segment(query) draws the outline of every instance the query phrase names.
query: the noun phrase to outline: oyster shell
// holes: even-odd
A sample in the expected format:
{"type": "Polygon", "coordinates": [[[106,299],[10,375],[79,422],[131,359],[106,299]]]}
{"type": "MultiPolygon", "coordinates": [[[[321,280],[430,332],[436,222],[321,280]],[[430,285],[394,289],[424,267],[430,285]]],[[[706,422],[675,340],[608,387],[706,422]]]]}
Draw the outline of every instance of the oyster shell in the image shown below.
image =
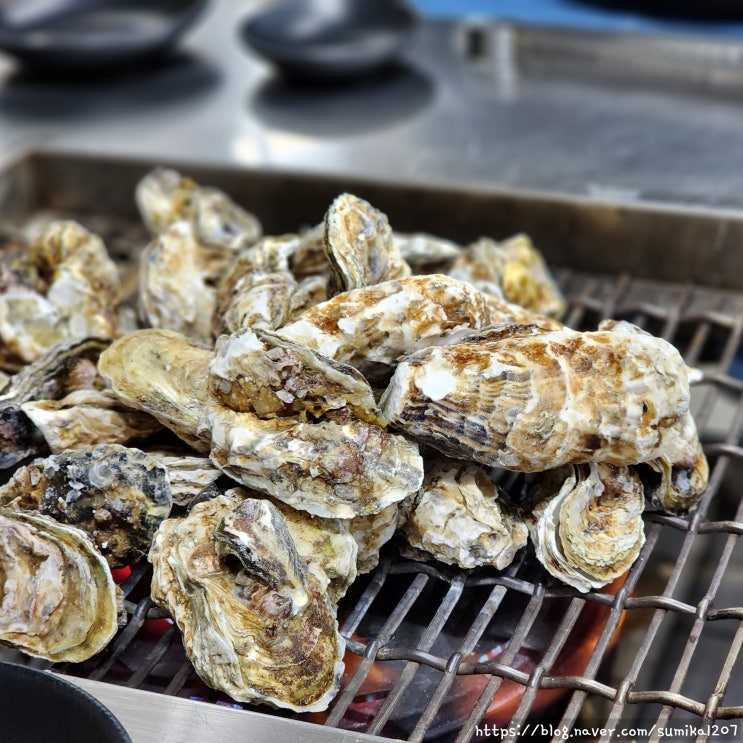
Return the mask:
{"type": "Polygon", "coordinates": [[[328,294],[332,296],[339,293],[372,285],[410,275],[411,271],[393,240],[392,231],[386,216],[367,202],[351,194],[345,193],[338,196],[332,203],[325,216],[325,246],[332,270],[328,294]]]}
{"type": "Polygon", "coordinates": [[[0,509],[0,641],[27,654],[57,662],[81,662],[101,651],[113,637],[117,629],[117,601],[116,588],[107,565],[86,534],[74,527],[61,524],[49,517],[0,509]]]}
{"type": "Polygon", "coordinates": [[[301,414],[320,418],[326,411],[348,407],[357,418],[373,423],[380,423],[379,413],[371,388],[365,378],[354,368],[346,364],[335,362],[305,346],[294,343],[268,331],[245,330],[238,334],[220,337],[217,342],[214,359],[209,368],[209,389],[214,398],[233,410],[253,413],[263,419],[291,416],[301,414]]]}
{"type": "Polygon", "coordinates": [[[302,563],[281,513],[266,500],[246,499],[236,506],[232,498],[221,496],[195,506],[186,518],[165,520],[158,533],[149,556],[153,567],[152,598],[172,614],[181,631],[186,651],[198,674],[212,687],[225,692],[237,701],[260,702],[297,711],[319,711],[326,708],[339,687],[343,666],[344,642],[337,629],[332,606],[316,577],[302,563]]]}
{"type": "Polygon", "coordinates": [[[400,508],[399,504],[395,503],[384,508],[376,513],[352,518],[348,522],[351,533],[358,546],[357,561],[357,573],[362,574],[370,572],[378,565],[379,561],[381,548],[392,539],[398,528],[398,516],[400,508]]]}
{"type": "Polygon", "coordinates": [[[5,364],[18,359],[23,363],[35,361],[54,344],[62,340],[88,337],[109,338],[115,336],[118,330],[116,307],[120,298],[121,289],[117,270],[101,239],[74,221],[51,222],[29,246],[24,260],[28,263],[27,275],[34,277],[32,284],[6,283],[0,296],[0,360],[5,364]]]}
{"type": "Polygon", "coordinates": [[[416,445],[403,437],[389,434],[381,428],[336,411],[337,419],[308,423],[285,418],[262,420],[250,413],[238,413],[224,407],[212,409],[203,424],[211,433],[213,462],[228,475],[244,485],[270,495],[291,506],[318,516],[333,518],[350,518],[373,513],[401,500],[417,490],[422,480],[422,463],[416,445]]]}
{"type": "Polygon", "coordinates": [[[183,335],[172,331],[157,329],[143,329],[126,334],[113,343],[101,356],[99,362],[100,373],[108,380],[115,394],[133,408],[147,412],[198,451],[209,451],[208,430],[197,432],[201,420],[210,407],[207,386],[208,368],[213,356],[212,352],[183,335]]]}
{"type": "Polygon", "coordinates": [[[642,483],[633,468],[593,463],[587,465],[567,466],[535,476],[530,498],[535,504],[527,521],[538,559],[553,576],[583,592],[599,588],[624,574],[637,558],[645,540],[643,520],[644,496],[642,483]]]}
{"type": "Polygon", "coordinates": [[[295,277],[299,279],[312,275],[328,273],[330,266],[325,246],[325,226],[324,221],[300,232],[298,244],[290,259],[290,269],[295,277]]]}
{"type": "Polygon", "coordinates": [[[501,570],[511,564],[517,552],[527,543],[528,533],[527,526],[480,466],[443,459],[437,461],[427,470],[422,487],[407,514],[403,533],[410,546],[439,561],[468,569],[488,564],[501,570]]]}
{"type": "Polygon", "coordinates": [[[463,248],[454,242],[447,239],[424,233],[414,233],[408,234],[393,232],[393,240],[399,250],[402,257],[412,268],[419,270],[434,267],[440,268],[452,262],[461,255],[463,248]]]}
{"type": "Polygon", "coordinates": [[[206,488],[212,485],[222,476],[222,472],[214,466],[209,458],[204,456],[195,456],[190,450],[184,451],[178,451],[174,449],[147,449],[147,454],[167,470],[172,495],[173,503],[180,506],[187,506],[206,488]]]}
{"type": "Polygon", "coordinates": [[[162,429],[161,423],[148,414],[131,408],[123,403],[109,390],[83,389],[74,391],[59,400],[42,400],[23,403],[20,408],[42,434],[52,453],[56,454],[67,450],[90,446],[100,443],[125,444],[145,438],[162,429]]]}
{"type": "Polygon", "coordinates": [[[144,452],[118,445],[101,444],[39,459],[17,470],[9,481],[0,488],[0,506],[17,510],[33,511],[87,531],[112,568],[131,564],[146,555],[156,529],[171,511],[172,499],[167,471],[144,452]]]}
{"type": "Polygon", "coordinates": [[[479,290],[543,314],[560,318],[565,310],[565,302],[540,253],[535,248],[527,235],[517,235],[501,244],[489,238],[482,238],[468,247],[453,263],[447,273],[455,278],[472,283],[479,290]]]}
{"type": "Polygon", "coordinates": [[[22,408],[33,401],[46,401],[59,400],[75,390],[95,388],[104,385],[96,370],[96,363],[102,351],[109,345],[107,341],[96,339],[63,341],[49,349],[39,360],[25,367],[17,374],[13,376],[0,393],[0,469],[9,468],[26,458],[40,454],[46,450],[46,442],[42,433],[22,408]]]}
{"type": "Polygon", "coordinates": [[[600,461],[618,465],[634,464],[661,457],[671,441],[667,431],[689,411],[689,371],[674,346],[625,322],[607,322],[598,331],[582,333],[568,329],[548,331],[536,327],[502,326],[490,329],[484,339],[425,349],[401,361],[379,403],[385,418],[402,432],[452,457],[524,472],[542,471],[565,464],[600,461]]]}
{"type": "Polygon", "coordinates": [[[191,224],[181,221],[171,225],[160,234],[145,248],[140,257],[139,298],[140,313],[148,325],[179,332],[203,343],[212,343],[212,323],[217,301],[215,289],[207,285],[200,268],[200,247],[196,241],[191,224]]]}
{"type": "Polygon", "coordinates": [[[662,456],[638,466],[638,471],[644,485],[646,498],[651,507],[667,513],[676,514],[688,513],[696,507],[708,484],[709,468],[692,415],[688,412],[665,435],[666,446],[662,456]]]}
{"type": "Polygon", "coordinates": [[[483,295],[470,285],[439,274],[409,277],[351,291],[336,296],[307,310],[300,318],[277,331],[280,336],[314,349],[334,360],[351,364],[368,376],[375,376],[381,368],[389,370],[400,357],[432,344],[445,342],[466,331],[483,328],[490,324],[491,316],[483,295]]]}

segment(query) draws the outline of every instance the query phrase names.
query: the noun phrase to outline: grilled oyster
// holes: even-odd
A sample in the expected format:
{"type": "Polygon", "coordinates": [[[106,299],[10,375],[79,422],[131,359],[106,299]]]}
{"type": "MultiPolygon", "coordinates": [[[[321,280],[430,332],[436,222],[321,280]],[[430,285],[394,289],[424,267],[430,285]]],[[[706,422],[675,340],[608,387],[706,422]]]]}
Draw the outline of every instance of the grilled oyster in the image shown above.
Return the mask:
{"type": "Polygon", "coordinates": [[[117,629],[117,599],[115,585],[107,565],[86,534],[72,526],[60,524],[50,517],[0,509],[0,641],[27,654],[57,662],[81,662],[101,651],[113,637],[117,629]]]}
{"type": "Polygon", "coordinates": [[[59,400],[75,390],[95,388],[104,385],[96,370],[96,363],[101,353],[108,345],[107,341],[95,339],[86,339],[60,342],[47,351],[39,360],[23,368],[17,375],[13,376],[0,393],[0,469],[9,468],[26,458],[40,454],[46,450],[46,442],[42,433],[23,409],[29,402],[59,400]]]}
{"type": "Polygon", "coordinates": [[[204,425],[210,432],[212,443],[211,460],[230,477],[249,487],[270,495],[291,506],[318,516],[333,518],[347,518],[374,513],[416,491],[422,480],[422,463],[416,445],[401,436],[391,435],[379,427],[354,418],[345,411],[333,411],[334,420],[305,423],[289,418],[263,420],[250,413],[237,413],[223,406],[212,410],[205,418],[204,425]]]}
{"type": "Polygon", "coordinates": [[[531,310],[554,317],[561,317],[565,310],[565,302],[541,255],[526,235],[519,235],[500,243],[488,238],[482,238],[468,247],[453,263],[447,273],[453,277],[469,282],[485,293],[500,297],[531,310]]]}
{"type": "Polygon", "coordinates": [[[488,564],[502,570],[511,563],[519,549],[527,544],[528,530],[523,521],[505,499],[504,495],[479,466],[441,458],[427,469],[422,487],[406,516],[403,533],[409,545],[429,557],[467,569],[488,564]]]}
{"type": "Polygon", "coordinates": [[[203,343],[212,343],[212,323],[217,301],[215,289],[207,284],[200,268],[200,247],[196,240],[190,223],[182,221],[171,225],[155,238],[143,251],[140,258],[139,287],[139,303],[140,313],[148,325],[179,332],[203,343]]]}
{"type": "Polygon", "coordinates": [[[56,454],[68,450],[94,445],[98,443],[125,444],[145,438],[162,429],[161,423],[148,414],[131,408],[123,403],[109,390],[83,389],[74,391],[59,400],[45,400],[22,403],[21,409],[42,434],[52,453],[56,454]]]}
{"type": "Polygon", "coordinates": [[[167,470],[142,451],[117,445],[101,445],[79,449],[37,460],[17,470],[9,481],[0,488],[0,506],[18,510],[33,511],[86,531],[112,567],[127,565],[138,560],[148,552],[155,531],[171,510],[172,500],[167,470]]]}
{"type": "Polygon", "coordinates": [[[666,445],[663,455],[640,465],[638,471],[643,482],[646,498],[651,507],[667,513],[676,514],[688,513],[696,507],[708,484],[709,467],[691,414],[687,413],[665,434],[666,445]]]}
{"type": "Polygon", "coordinates": [[[334,200],[325,216],[325,245],[332,271],[329,286],[329,296],[410,275],[411,271],[393,240],[392,231],[386,216],[367,202],[348,193],[343,193],[334,200]]]}
{"type": "Polygon", "coordinates": [[[198,451],[209,451],[208,430],[197,432],[200,422],[210,405],[207,390],[208,368],[213,356],[212,352],[183,335],[172,331],[157,329],[143,329],[126,334],[112,344],[101,356],[99,362],[100,373],[108,380],[115,394],[133,408],[147,412],[198,451]]]}
{"type": "Polygon", "coordinates": [[[179,451],[175,449],[147,449],[147,454],[167,470],[173,503],[180,506],[187,506],[203,491],[217,481],[222,474],[221,470],[215,467],[209,458],[204,456],[194,456],[190,450],[179,451]]]}
{"type": "Polygon", "coordinates": [[[35,277],[31,284],[17,283],[4,286],[0,298],[0,357],[5,364],[14,359],[26,363],[37,360],[55,343],[68,339],[79,339],[87,337],[109,338],[115,336],[118,328],[116,311],[121,289],[117,270],[101,239],[74,221],[51,222],[29,246],[25,258],[29,265],[26,274],[35,277]]]}
{"type": "Polygon", "coordinates": [[[636,559],[645,540],[642,513],[644,506],[643,484],[632,468],[592,463],[587,465],[567,466],[535,476],[530,498],[535,504],[527,521],[538,559],[553,576],[583,592],[602,587],[623,574],[636,559]]]}
{"type": "Polygon", "coordinates": [[[325,246],[325,226],[324,221],[300,232],[298,244],[290,259],[290,269],[295,277],[299,279],[312,275],[327,274],[330,266],[325,246]]]}
{"type": "Polygon", "coordinates": [[[598,331],[582,333],[568,329],[549,331],[535,327],[499,326],[472,342],[424,349],[401,362],[379,403],[385,418],[398,429],[452,457],[524,472],[542,471],[565,464],[601,461],[617,465],[635,464],[663,456],[671,441],[667,431],[689,411],[689,371],[675,347],[625,322],[607,322],[598,331]]]}
{"type": "Polygon", "coordinates": [[[326,708],[339,687],[343,666],[344,642],[338,631],[331,604],[316,577],[302,563],[281,513],[266,500],[247,499],[236,505],[233,498],[221,496],[195,506],[186,518],[165,520],[158,533],[149,556],[153,566],[152,597],[172,614],[181,631],[186,651],[198,674],[212,687],[224,691],[237,701],[260,702],[297,711],[318,711],[326,708]]]}
{"type": "Polygon", "coordinates": [[[419,271],[433,267],[441,268],[449,264],[462,254],[462,247],[449,240],[424,233],[405,234],[393,231],[393,241],[397,246],[403,259],[413,268],[419,271]]]}
{"type": "Polygon", "coordinates": [[[368,376],[374,376],[382,369],[389,370],[399,357],[429,345],[452,340],[458,333],[486,327],[492,319],[483,295],[470,285],[442,275],[430,275],[403,278],[340,294],[307,310],[300,318],[277,331],[280,336],[312,348],[334,360],[349,363],[368,376]]]}
{"type": "Polygon", "coordinates": [[[252,413],[264,419],[304,414],[319,418],[328,410],[349,408],[357,418],[373,423],[380,423],[379,413],[370,385],[354,367],[333,361],[311,349],[287,340],[272,332],[247,330],[237,334],[220,337],[217,342],[214,359],[209,367],[209,389],[214,398],[233,410],[252,413]]]}
{"type": "Polygon", "coordinates": [[[358,574],[368,573],[376,567],[379,562],[381,548],[392,539],[398,528],[400,506],[396,503],[384,508],[376,513],[365,516],[358,516],[348,520],[349,528],[358,548],[356,569],[358,574]]]}
{"type": "MultiPolygon", "coordinates": [[[[237,250],[255,242],[261,237],[262,229],[258,218],[238,206],[224,193],[214,188],[202,187],[173,169],[157,168],[141,179],[135,190],[135,199],[144,223],[153,234],[157,235],[174,223],[185,220],[191,224],[198,241],[204,247],[208,246],[234,255],[237,250]]],[[[223,264],[213,273],[214,277],[221,275],[224,268],[223,264]]]]}

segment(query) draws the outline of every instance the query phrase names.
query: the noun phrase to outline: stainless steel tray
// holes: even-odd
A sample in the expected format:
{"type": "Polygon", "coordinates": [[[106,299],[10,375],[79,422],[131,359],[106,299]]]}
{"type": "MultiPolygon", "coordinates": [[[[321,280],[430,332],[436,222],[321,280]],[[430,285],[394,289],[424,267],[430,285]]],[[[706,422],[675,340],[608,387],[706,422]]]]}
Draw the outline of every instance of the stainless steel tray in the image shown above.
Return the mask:
{"type": "MultiPolygon", "coordinates": [[[[462,571],[404,560],[390,547],[376,572],[358,581],[340,607],[342,630],[348,639],[350,672],[327,717],[311,719],[313,737],[319,728],[327,738],[368,733],[417,741],[485,740],[496,735],[513,740],[545,733],[557,741],[569,731],[597,728],[588,738],[610,740],[608,729],[641,728],[653,733],[621,736],[659,740],[671,726],[702,730],[697,739],[738,739],[743,728],[743,679],[734,673],[743,641],[743,553],[738,541],[743,531],[743,498],[738,482],[743,462],[743,355],[743,213],[626,206],[524,193],[458,190],[270,172],[204,168],[174,163],[201,183],[219,186],[260,216],[269,234],[318,223],[333,197],[344,190],[359,194],[387,212],[395,229],[427,231],[464,242],[486,234],[497,238],[527,231],[546,255],[569,301],[568,325],[588,329],[607,316],[631,320],[678,345],[688,363],[704,369],[704,381],[694,390],[693,408],[712,468],[711,485],[698,510],[686,519],[647,513],[647,540],[639,560],[615,590],[581,595],[550,580],[527,553],[508,571],[462,571]]],[[[157,163],[36,153],[23,158],[0,176],[0,225],[42,210],[69,213],[108,230],[106,237],[121,255],[130,240],[138,240],[133,192],[137,180],[157,163]]],[[[231,702],[200,687],[182,652],[176,628],[157,625],[158,612],[148,597],[145,564],[124,584],[131,621],[104,653],[85,664],[55,668],[73,677],[157,692],[164,701],[153,706],[166,713],[168,696],[190,696],[223,705],[231,702]]],[[[518,477],[504,472],[503,485],[518,488],[518,477]]],[[[279,722],[297,716],[278,713],[279,722]]]]}

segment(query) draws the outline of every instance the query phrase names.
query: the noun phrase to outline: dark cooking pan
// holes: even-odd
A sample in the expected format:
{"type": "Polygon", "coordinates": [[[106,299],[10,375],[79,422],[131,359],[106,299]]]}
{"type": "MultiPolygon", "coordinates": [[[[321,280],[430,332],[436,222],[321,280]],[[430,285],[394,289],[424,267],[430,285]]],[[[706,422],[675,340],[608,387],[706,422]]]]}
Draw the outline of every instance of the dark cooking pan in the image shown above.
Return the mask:
{"type": "Polygon", "coordinates": [[[49,672],[9,663],[0,663],[0,740],[4,743],[80,743],[84,741],[99,743],[133,743],[120,723],[108,709],[91,695],[73,684],[49,672]]]}

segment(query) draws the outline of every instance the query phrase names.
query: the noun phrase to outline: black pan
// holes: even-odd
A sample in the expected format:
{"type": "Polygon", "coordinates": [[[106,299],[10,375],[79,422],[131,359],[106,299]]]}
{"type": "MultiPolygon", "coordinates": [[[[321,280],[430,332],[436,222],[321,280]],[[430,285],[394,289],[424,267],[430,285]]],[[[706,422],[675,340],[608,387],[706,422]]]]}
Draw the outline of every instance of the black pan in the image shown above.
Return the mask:
{"type": "Polygon", "coordinates": [[[39,70],[64,73],[75,72],[104,72],[154,60],[173,48],[182,34],[195,20],[209,0],[59,0],[41,3],[28,0],[0,1],[0,49],[16,57],[27,67],[39,70]]]}
{"type": "Polygon", "coordinates": [[[120,723],[108,709],[95,698],[70,682],[48,672],[8,663],[0,663],[0,739],[4,743],[80,743],[84,741],[99,743],[133,743],[120,723]]]}
{"type": "Polygon", "coordinates": [[[348,78],[371,72],[393,62],[408,38],[417,18],[412,9],[401,0],[296,0],[292,2],[285,0],[281,4],[248,18],[241,28],[243,41],[292,77],[331,80],[348,78]]]}

